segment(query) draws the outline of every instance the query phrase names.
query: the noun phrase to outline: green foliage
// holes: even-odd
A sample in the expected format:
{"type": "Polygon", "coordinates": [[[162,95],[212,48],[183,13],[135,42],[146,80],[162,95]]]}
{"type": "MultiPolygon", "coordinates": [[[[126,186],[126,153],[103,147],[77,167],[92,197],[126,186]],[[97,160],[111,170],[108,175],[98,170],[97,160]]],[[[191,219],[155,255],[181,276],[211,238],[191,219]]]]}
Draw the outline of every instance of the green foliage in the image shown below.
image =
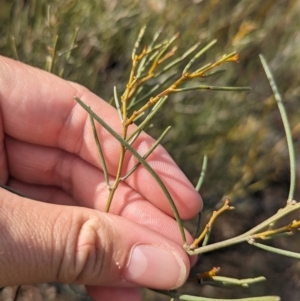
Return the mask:
{"type": "MultiPolygon", "coordinates": [[[[207,198],[218,199],[232,191],[234,185],[246,172],[248,176],[240,183],[239,195],[247,194],[248,185],[263,180],[275,179],[284,167],[284,156],[277,154],[275,163],[271,156],[263,156],[271,152],[279,137],[278,127],[274,127],[278,113],[273,113],[275,105],[263,100],[269,95],[266,84],[261,83],[264,79],[257,55],[261,52],[265,53],[269,61],[273,62],[273,69],[279,72],[279,87],[293,95],[297,92],[297,85],[288,86],[282,76],[296,79],[299,75],[291,64],[300,60],[293,44],[296,38],[297,4],[281,5],[266,1],[262,4],[247,0],[241,1],[181,1],[145,1],[126,0],[122,1],[66,1],[22,1],[4,1],[2,8],[0,48],[3,55],[15,57],[17,52],[19,60],[43,68],[48,68],[55,53],[52,73],[62,74],[67,79],[81,83],[105,99],[112,100],[112,87],[117,83],[117,90],[122,91],[126,83],[130,67],[131,49],[140,28],[147,23],[148,27],[145,39],[150,41],[154,33],[162,26],[165,35],[180,32],[180,45],[185,46],[178,49],[178,56],[197,41],[204,45],[214,38],[218,38],[218,44],[199,60],[199,64],[210,62],[223,53],[222,48],[227,51],[236,50],[240,53],[241,60],[240,65],[227,68],[227,72],[219,75],[219,79],[212,79],[212,83],[244,86],[251,85],[253,92],[243,94],[193,91],[172,97],[173,102],[157,123],[163,127],[171,124],[174,128],[172,134],[177,139],[170,139],[166,146],[193,182],[197,181],[204,152],[212,159],[207,175],[207,181],[215,184],[216,189],[212,190],[204,185],[202,193],[207,198]],[[78,28],[76,44],[69,57],[74,35],[78,28]],[[12,36],[15,42],[15,52],[12,36]]],[[[151,131],[155,137],[161,132],[161,128],[157,127],[151,131]]],[[[251,193],[255,192],[256,186],[252,185],[251,193]]]]}

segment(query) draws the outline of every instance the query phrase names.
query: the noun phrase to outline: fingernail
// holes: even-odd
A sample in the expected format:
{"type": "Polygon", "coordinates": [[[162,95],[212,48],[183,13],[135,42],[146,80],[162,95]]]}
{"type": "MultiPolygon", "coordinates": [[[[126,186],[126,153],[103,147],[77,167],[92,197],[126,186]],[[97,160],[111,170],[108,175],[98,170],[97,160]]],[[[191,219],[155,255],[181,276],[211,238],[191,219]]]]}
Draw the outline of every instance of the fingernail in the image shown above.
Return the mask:
{"type": "Polygon", "coordinates": [[[156,246],[148,245],[135,245],[131,252],[128,265],[124,274],[125,281],[126,280],[143,286],[160,289],[172,289],[181,286],[185,281],[187,274],[187,268],[180,256],[176,252],[156,246]]]}

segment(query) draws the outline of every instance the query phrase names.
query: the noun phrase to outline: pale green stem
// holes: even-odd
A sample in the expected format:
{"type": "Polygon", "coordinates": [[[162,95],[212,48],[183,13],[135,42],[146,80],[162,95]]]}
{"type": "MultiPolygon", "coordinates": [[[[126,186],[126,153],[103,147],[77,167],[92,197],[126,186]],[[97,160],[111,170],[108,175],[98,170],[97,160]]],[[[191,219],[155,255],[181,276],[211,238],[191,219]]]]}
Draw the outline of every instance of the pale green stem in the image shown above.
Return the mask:
{"type": "Polygon", "coordinates": [[[113,90],[114,92],[114,97],[115,105],[121,121],[123,124],[123,118],[120,106],[120,103],[118,98],[116,86],[115,85],[113,90]]]}
{"type": "Polygon", "coordinates": [[[99,140],[95,125],[94,120],[91,114],[89,114],[91,124],[94,138],[100,158],[104,175],[107,187],[109,188],[110,187],[109,178],[108,172],[105,160],[101,145],[99,140]]]}
{"type": "MultiPolygon", "coordinates": [[[[145,159],[147,159],[149,155],[153,152],[160,143],[163,138],[164,138],[171,128],[171,126],[170,126],[165,129],[165,130],[161,135],[155,142],[152,146],[146,153],[143,157],[145,159]]],[[[119,180],[123,181],[127,179],[141,164],[141,162],[138,162],[125,176],[121,177],[121,179],[119,180]]]]}
{"type": "Polygon", "coordinates": [[[164,73],[165,72],[178,64],[182,61],[194,51],[200,44],[201,43],[197,43],[189,49],[180,57],[174,60],[163,68],[162,71],[158,73],[155,77],[157,77],[164,73]]]}
{"type": "Polygon", "coordinates": [[[208,243],[212,228],[212,225],[207,232],[205,236],[203,241],[202,246],[206,246],[208,243]]]}
{"type": "MultiPolygon", "coordinates": [[[[140,77],[140,76],[143,71],[144,70],[147,59],[147,57],[143,57],[137,69],[137,75],[135,76],[139,77],[140,77]]],[[[162,31],[163,30],[158,30],[153,37],[152,41],[147,49],[152,50],[155,44],[155,43],[160,35],[162,31]]]]}
{"type": "Polygon", "coordinates": [[[196,59],[198,59],[200,57],[215,44],[216,44],[217,40],[215,39],[206,46],[199,51],[189,62],[184,69],[182,73],[183,75],[188,72],[189,68],[192,66],[196,59]]]}
{"type": "Polygon", "coordinates": [[[141,132],[145,127],[153,118],[166,101],[168,97],[169,96],[165,96],[159,100],[145,119],[134,131],[127,139],[127,142],[131,141],[130,142],[131,145],[132,143],[132,139],[133,137],[137,137],[136,134],[141,132]]]}
{"type": "MultiPolygon", "coordinates": [[[[157,84],[150,89],[151,90],[146,93],[144,93],[144,95],[137,99],[138,96],[142,90],[142,89],[137,91],[136,96],[135,94],[129,105],[128,108],[129,109],[146,99],[148,98],[149,99],[154,93],[157,90],[161,87],[164,86],[165,83],[176,76],[176,74],[173,74],[167,78],[162,82],[158,84],[157,84]]],[[[142,86],[139,88],[143,88],[142,86]]]]}
{"type": "Polygon", "coordinates": [[[221,70],[216,70],[205,74],[201,77],[203,78],[206,78],[219,74],[223,73],[227,70],[223,69],[219,69],[221,70]]]}
{"type": "Polygon", "coordinates": [[[163,56],[166,52],[172,43],[178,38],[178,34],[173,35],[170,39],[170,41],[169,39],[164,47],[162,47],[162,48],[158,53],[158,54],[153,57],[155,57],[155,61],[158,62],[163,56]]]}
{"type": "Polygon", "coordinates": [[[212,298],[198,297],[187,295],[180,295],[180,296],[176,298],[181,301],[280,301],[280,297],[278,296],[271,296],[253,297],[248,298],[230,299],[218,299],[212,298]]]}
{"type": "Polygon", "coordinates": [[[18,53],[17,51],[16,42],[14,36],[9,37],[11,38],[12,48],[13,55],[16,60],[19,61],[18,53]]]}
{"type": "Polygon", "coordinates": [[[201,283],[202,285],[206,285],[225,286],[231,286],[233,285],[245,287],[249,287],[249,285],[258,283],[259,282],[266,281],[266,278],[262,276],[253,278],[243,279],[239,279],[221,276],[215,276],[211,277],[212,281],[211,280],[205,281],[204,279],[201,283]]]}
{"type": "Polygon", "coordinates": [[[133,49],[132,54],[132,59],[133,61],[136,54],[137,50],[139,47],[141,40],[144,35],[146,28],[146,26],[143,26],[140,31],[139,33],[133,49]]]}
{"type": "Polygon", "coordinates": [[[258,243],[254,241],[249,240],[249,244],[253,245],[259,248],[267,251],[270,252],[274,253],[288,257],[294,258],[296,259],[300,259],[300,253],[293,252],[285,250],[280,249],[263,244],[259,243],[258,243]]]}
{"type": "MultiPolygon", "coordinates": [[[[71,46],[69,50],[67,51],[66,56],[66,61],[64,62],[68,63],[71,56],[71,51],[76,47],[75,45],[79,29],[80,28],[76,28],[73,34],[71,41],[71,46]]],[[[63,66],[59,72],[59,76],[62,77],[63,77],[64,71],[65,70],[63,66]]]]}
{"type": "Polygon", "coordinates": [[[266,61],[263,55],[260,54],[259,56],[263,67],[265,71],[266,75],[268,79],[278,106],[283,123],[285,131],[287,142],[289,154],[290,166],[290,188],[288,198],[288,200],[293,200],[294,196],[295,187],[296,179],[296,174],[295,155],[293,143],[292,135],[288,119],[285,108],[283,103],[282,98],[278,90],[275,80],[267,62],[266,61]]]}
{"type": "Polygon", "coordinates": [[[207,160],[207,155],[204,155],[203,160],[200,176],[197,184],[195,188],[198,192],[199,192],[201,188],[206,174],[207,166],[208,158],[207,160]]]}
{"type": "Polygon", "coordinates": [[[46,61],[46,65],[45,70],[51,73],[53,70],[54,63],[56,55],[58,36],[57,34],[54,39],[53,47],[51,51],[52,52],[50,57],[49,60],[46,61]]]}
{"type": "Polygon", "coordinates": [[[175,89],[172,90],[172,92],[183,92],[195,90],[208,90],[225,91],[246,91],[252,89],[248,87],[239,87],[221,86],[214,86],[202,85],[198,85],[200,86],[187,87],[175,89]]]}

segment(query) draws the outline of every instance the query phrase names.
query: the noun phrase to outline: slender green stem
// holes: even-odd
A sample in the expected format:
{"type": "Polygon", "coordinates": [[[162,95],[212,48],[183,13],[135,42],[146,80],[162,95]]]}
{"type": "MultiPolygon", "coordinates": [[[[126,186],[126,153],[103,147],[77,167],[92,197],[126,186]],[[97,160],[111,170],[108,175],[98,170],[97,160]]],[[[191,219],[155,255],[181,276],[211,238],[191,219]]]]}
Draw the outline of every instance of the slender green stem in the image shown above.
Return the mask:
{"type": "MultiPolygon", "coordinates": [[[[70,49],[67,51],[66,56],[65,64],[67,64],[68,63],[71,56],[71,52],[75,47],[76,49],[76,45],[75,45],[79,29],[80,28],[76,28],[74,32],[71,40],[70,49]]],[[[58,73],[60,77],[63,77],[65,69],[64,67],[58,72],[60,73],[58,73]]]]}
{"type": "Polygon", "coordinates": [[[189,68],[192,66],[196,59],[198,59],[200,57],[215,44],[216,44],[217,40],[215,39],[206,46],[203,48],[197,53],[196,54],[189,62],[184,69],[182,73],[183,75],[188,72],[189,68]]]}
{"type": "Polygon", "coordinates": [[[181,62],[195,50],[200,44],[201,43],[197,43],[189,49],[180,57],[174,60],[163,68],[161,72],[157,73],[155,77],[157,77],[164,73],[175,66],[181,62]]]}
{"type": "Polygon", "coordinates": [[[126,141],[120,136],[102,119],[88,106],[80,99],[76,96],[75,99],[78,103],[81,106],[98,122],[114,137],[127,149],[131,152],[133,156],[135,156],[154,178],[164,193],[169,202],[172,209],[174,215],[178,224],[183,243],[183,244],[186,249],[187,245],[184,229],[179,213],[175,204],[169,192],[160,178],[149,164],[144,160],[142,156],[137,153],[127,141],[126,141]]]}
{"type": "Polygon", "coordinates": [[[253,297],[248,298],[230,299],[219,299],[211,298],[199,297],[187,295],[181,295],[177,297],[178,300],[183,301],[280,301],[280,297],[278,296],[271,296],[253,297]]]}
{"type": "Polygon", "coordinates": [[[51,51],[52,52],[51,54],[51,58],[49,64],[48,69],[47,71],[51,73],[53,70],[54,63],[56,56],[57,47],[58,35],[56,35],[54,39],[54,43],[53,47],[51,51]]]}
{"type": "MultiPolygon", "coordinates": [[[[167,44],[167,48],[169,48],[170,44],[171,45],[177,38],[178,40],[179,34],[177,33],[175,34],[169,39],[167,44]]],[[[163,53],[164,54],[167,49],[165,49],[163,53]]]]}
{"type": "Polygon", "coordinates": [[[0,184],[0,187],[8,191],[20,196],[25,197],[26,197],[25,195],[17,190],[14,189],[8,186],[0,184]]]}
{"type": "Polygon", "coordinates": [[[207,232],[205,236],[203,241],[202,246],[206,246],[208,243],[212,228],[211,226],[210,228],[207,232]]]}
{"type": "Polygon", "coordinates": [[[205,281],[207,280],[202,280],[201,284],[206,285],[214,285],[223,287],[226,286],[236,286],[249,287],[249,285],[255,284],[259,282],[266,281],[266,278],[262,276],[253,278],[243,279],[239,279],[221,276],[214,276],[213,275],[212,280],[205,281]]]}
{"type": "MultiPolygon", "coordinates": [[[[178,34],[175,34],[168,40],[158,53],[153,56],[154,61],[148,72],[149,73],[151,74],[154,70],[154,68],[158,65],[160,60],[169,48],[172,43],[178,38],[178,34]]],[[[150,62],[152,59],[153,58],[150,58],[150,62]]]]}
{"type": "Polygon", "coordinates": [[[140,43],[144,35],[146,28],[146,26],[143,26],[140,31],[139,33],[133,49],[132,54],[132,60],[134,60],[135,56],[140,45],[140,43]]]}
{"type": "Polygon", "coordinates": [[[200,176],[197,184],[195,188],[198,192],[199,192],[202,186],[206,173],[207,168],[207,164],[208,160],[207,155],[204,155],[203,160],[200,176]]]}
{"type": "MultiPolygon", "coordinates": [[[[206,69],[210,68],[213,64],[211,63],[209,63],[207,64],[203,66],[202,66],[195,71],[190,74],[196,74],[206,69]]],[[[203,72],[202,77],[203,75],[204,74],[205,75],[203,72]]]]}
{"type": "Polygon", "coordinates": [[[152,47],[148,47],[146,52],[142,59],[141,60],[140,59],[137,67],[136,76],[136,81],[148,76],[148,71],[146,71],[146,68],[156,59],[160,52],[161,51],[166,47],[167,47],[168,42],[166,41],[152,47]]]}
{"type": "Polygon", "coordinates": [[[134,131],[126,140],[131,142],[129,143],[132,143],[132,141],[131,141],[133,137],[136,137],[136,134],[141,132],[145,127],[153,118],[166,101],[168,97],[169,96],[164,96],[159,100],[148,115],[145,119],[134,131]]]}
{"type": "MultiPolygon", "coordinates": [[[[198,192],[199,192],[202,186],[206,173],[208,159],[206,154],[205,156],[204,154],[203,161],[200,176],[195,188],[198,192]]],[[[196,236],[194,237],[198,237],[200,234],[201,216],[201,212],[199,212],[198,215],[197,227],[196,232],[196,236]]],[[[206,245],[208,242],[210,231],[211,230],[209,230],[203,241],[202,246],[206,245]]]]}
{"type": "Polygon", "coordinates": [[[183,92],[195,90],[208,90],[225,91],[246,91],[252,89],[249,87],[239,87],[221,86],[214,86],[202,85],[198,85],[200,86],[187,87],[175,89],[172,90],[172,92],[183,92]]]}
{"type": "Polygon", "coordinates": [[[290,187],[289,191],[288,200],[292,200],[294,199],[294,195],[296,179],[295,153],[293,143],[292,135],[287,115],[282,99],[282,98],[278,90],[275,80],[268,64],[265,59],[263,55],[259,55],[261,62],[265,72],[268,79],[278,106],[283,123],[285,131],[287,142],[289,154],[290,164],[290,187]]]}
{"type": "Polygon", "coordinates": [[[135,90],[137,91],[133,94],[127,107],[128,110],[136,105],[136,103],[135,103],[137,98],[144,89],[144,86],[140,86],[135,90]]]}
{"type": "Polygon", "coordinates": [[[270,252],[285,256],[297,259],[300,259],[300,253],[293,252],[269,246],[264,244],[258,243],[254,241],[249,240],[249,244],[253,245],[259,248],[267,251],[270,252]]]}
{"type": "MultiPolygon", "coordinates": [[[[143,57],[137,69],[137,77],[138,79],[141,75],[147,64],[147,56],[143,57]]],[[[152,50],[154,46],[162,31],[163,30],[158,30],[153,37],[152,41],[149,46],[148,49],[148,50],[152,50]]]]}
{"type": "Polygon", "coordinates": [[[118,98],[116,86],[115,85],[113,90],[114,92],[114,99],[116,108],[120,118],[121,122],[123,122],[123,118],[122,113],[120,107],[120,103],[118,98]]]}
{"type": "Polygon", "coordinates": [[[9,38],[11,39],[12,49],[13,55],[16,60],[19,61],[19,59],[17,49],[15,38],[16,37],[12,36],[9,38]]]}
{"type": "Polygon", "coordinates": [[[221,65],[223,63],[231,61],[235,61],[236,62],[238,58],[238,56],[236,52],[233,52],[227,55],[224,55],[221,59],[214,63],[210,63],[206,65],[201,67],[195,71],[190,74],[193,76],[197,78],[200,72],[202,74],[200,75],[205,77],[205,73],[214,68],[221,65]],[[202,71],[207,70],[204,72],[202,71]]]}
{"type": "Polygon", "coordinates": [[[199,236],[201,232],[200,233],[201,229],[200,230],[201,226],[202,212],[201,210],[198,214],[197,219],[197,225],[196,229],[194,238],[195,237],[198,237],[199,236]]]}
{"type": "Polygon", "coordinates": [[[128,109],[130,109],[143,101],[143,100],[148,99],[154,94],[154,92],[165,85],[165,83],[169,81],[176,76],[176,74],[172,74],[172,75],[168,77],[162,82],[157,84],[151,88],[148,92],[143,94],[144,95],[139,98],[137,98],[137,97],[141,91],[143,87],[143,86],[140,87],[141,89],[137,91],[136,95],[134,95],[132,100],[128,106],[128,109]]]}
{"type": "Polygon", "coordinates": [[[216,70],[205,74],[201,77],[206,78],[219,74],[223,73],[227,70],[223,69],[219,69],[221,70],[216,70]]]}
{"type": "MultiPolygon", "coordinates": [[[[146,153],[143,157],[145,159],[147,159],[149,155],[153,152],[160,143],[163,138],[164,138],[171,128],[171,126],[170,126],[165,129],[165,130],[161,135],[155,142],[152,146],[146,153]]],[[[125,176],[121,177],[121,181],[123,181],[127,179],[141,164],[141,162],[138,162],[125,176]]]]}
{"type": "Polygon", "coordinates": [[[91,114],[89,114],[91,124],[94,138],[97,147],[101,162],[104,175],[107,187],[110,187],[109,178],[108,172],[105,160],[101,145],[99,140],[95,125],[94,120],[91,114]]]}

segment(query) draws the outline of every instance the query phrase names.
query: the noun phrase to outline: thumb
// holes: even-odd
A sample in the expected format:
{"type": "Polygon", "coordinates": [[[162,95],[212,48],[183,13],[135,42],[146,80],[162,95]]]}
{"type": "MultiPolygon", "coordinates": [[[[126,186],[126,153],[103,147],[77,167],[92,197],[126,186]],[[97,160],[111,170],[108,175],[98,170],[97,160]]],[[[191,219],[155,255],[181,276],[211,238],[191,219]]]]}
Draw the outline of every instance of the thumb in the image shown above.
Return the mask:
{"type": "Polygon", "coordinates": [[[55,205],[31,200],[13,194],[0,188],[0,287],[13,285],[57,281],[65,283],[77,283],[91,285],[116,286],[126,286],[134,284],[142,286],[160,289],[170,289],[180,286],[185,282],[189,268],[189,258],[182,248],[172,241],[151,230],[117,216],[85,208],[55,205]]]}

